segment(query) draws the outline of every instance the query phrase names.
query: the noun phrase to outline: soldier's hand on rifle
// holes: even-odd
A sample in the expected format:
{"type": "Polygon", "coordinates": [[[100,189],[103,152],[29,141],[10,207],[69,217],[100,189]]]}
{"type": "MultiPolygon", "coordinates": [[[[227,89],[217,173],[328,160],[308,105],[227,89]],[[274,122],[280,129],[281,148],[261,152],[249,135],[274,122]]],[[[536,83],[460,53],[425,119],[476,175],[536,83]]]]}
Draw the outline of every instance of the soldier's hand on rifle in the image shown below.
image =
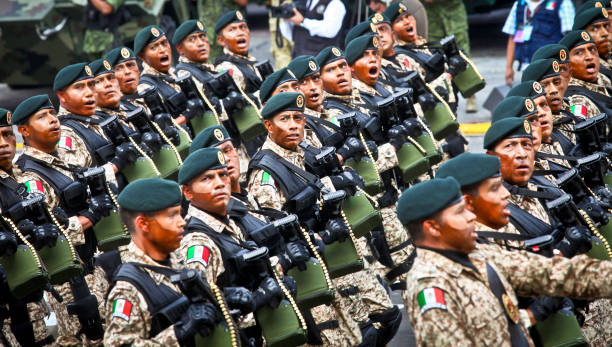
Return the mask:
{"type": "Polygon", "coordinates": [[[90,203],[90,210],[99,218],[108,216],[113,208],[112,200],[108,194],[104,194],[100,196],[92,197],[90,203]]]}
{"type": "Polygon", "coordinates": [[[15,235],[11,232],[0,232],[0,256],[9,255],[11,255],[15,253],[17,249],[17,240],[15,235]]]}
{"type": "Polygon", "coordinates": [[[559,310],[563,307],[564,298],[560,297],[538,297],[533,300],[533,302],[529,305],[528,310],[536,321],[542,322],[551,315],[559,310]]]}
{"type": "Polygon", "coordinates": [[[253,293],[249,290],[243,287],[225,287],[224,290],[225,296],[229,307],[233,309],[238,309],[242,315],[255,311],[255,307],[253,299],[253,293]]]}
{"type": "Polygon", "coordinates": [[[369,140],[366,141],[366,146],[367,148],[370,152],[372,156],[374,161],[377,161],[378,157],[378,147],[375,141],[369,140]]]}
{"type": "Polygon", "coordinates": [[[218,316],[216,307],[212,303],[198,302],[190,305],[186,313],[183,314],[180,321],[174,324],[174,329],[176,337],[180,345],[185,345],[189,346],[194,344],[194,337],[197,332],[204,337],[208,336],[212,330],[216,322],[218,321],[217,316],[218,316]]]}
{"type": "Polygon", "coordinates": [[[589,230],[585,227],[581,226],[573,226],[565,230],[565,238],[556,246],[559,250],[564,256],[570,258],[577,254],[582,254],[588,252],[592,248],[591,237],[589,230]]]}
{"type": "Polygon", "coordinates": [[[117,169],[119,171],[123,170],[129,163],[135,162],[139,155],[139,154],[135,147],[132,143],[126,142],[117,147],[115,151],[115,157],[110,161],[117,169]]]}
{"type": "Polygon", "coordinates": [[[358,154],[363,154],[365,149],[361,141],[354,137],[348,137],[345,141],[341,148],[337,150],[337,154],[341,156],[341,161],[342,163],[348,159],[358,154]]]}
{"type": "Polygon", "coordinates": [[[298,266],[298,268],[305,269],[305,262],[310,259],[310,253],[308,249],[304,244],[298,241],[287,242],[285,252],[278,256],[280,264],[284,271],[288,270],[295,266],[298,266]]]}
{"type": "Polygon", "coordinates": [[[33,245],[36,249],[40,249],[44,246],[48,246],[50,247],[54,246],[58,236],[58,230],[56,226],[52,224],[45,224],[37,227],[34,223],[27,219],[24,219],[18,223],[18,229],[25,234],[30,236],[30,240],[33,245]]]}
{"type": "Polygon", "coordinates": [[[271,277],[266,277],[260,284],[258,289],[253,293],[253,300],[255,304],[255,309],[268,305],[274,308],[278,307],[278,306],[283,298],[283,293],[281,288],[275,280],[271,277]]]}
{"type": "Polygon", "coordinates": [[[326,224],[325,230],[319,233],[325,244],[329,244],[337,241],[342,242],[349,236],[348,229],[344,222],[338,219],[330,219],[326,224]]]}
{"type": "Polygon", "coordinates": [[[407,131],[405,127],[401,125],[396,125],[391,128],[387,133],[387,138],[389,139],[389,143],[394,147],[396,151],[399,151],[404,143],[406,142],[407,131]]]}

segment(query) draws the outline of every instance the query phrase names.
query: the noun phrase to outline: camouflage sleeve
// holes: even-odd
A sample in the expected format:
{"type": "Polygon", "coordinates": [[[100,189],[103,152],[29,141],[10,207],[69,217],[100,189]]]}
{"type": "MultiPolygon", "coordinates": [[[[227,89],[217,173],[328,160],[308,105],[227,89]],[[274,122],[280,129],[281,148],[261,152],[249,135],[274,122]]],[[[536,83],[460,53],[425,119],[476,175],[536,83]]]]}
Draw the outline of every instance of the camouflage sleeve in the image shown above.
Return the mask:
{"type": "Polygon", "coordinates": [[[282,210],[284,200],[281,194],[282,194],[272,176],[268,173],[262,170],[256,170],[251,174],[250,178],[248,190],[257,200],[261,206],[278,210],[282,210]]]}
{"type": "Polygon", "coordinates": [[[322,144],[312,129],[306,128],[305,130],[305,134],[304,141],[310,145],[317,148],[321,148],[322,144]]]}
{"type": "Polygon", "coordinates": [[[93,276],[94,280],[92,285],[91,292],[95,295],[98,302],[98,307],[101,318],[106,316],[106,296],[108,292],[109,288],[109,284],[107,280],[106,275],[103,269],[99,266],[95,266],[93,276]]]}
{"type": "Polygon", "coordinates": [[[131,283],[119,280],[111,291],[109,295],[106,307],[106,320],[107,324],[103,342],[104,346],[122,346],[126,345],[137,346],[162,346],[166,347],[179,345],[172,325],[163,330],[154,337],[149,338],[149,332],[151,328],[151,316],[144,298],[131,283]]]}
{"type": "Polygon", "coordinates": [[[395,149],[392,144],[386,143],[385,144],[378,146],[378,157],[375,164],[378,171],[383,172],[392,168],[398,165],[398,159],[396,154],[395,149]]]}
{"type": "Polygon", "coordinates": [[[44,318],[50,314],[50,310],[44,299],[38,301],[29,303],[27,305],[28,312],[30,320],[33,326],[34,334],[35,341],[40,341],[48,337],[49,335],[44,319],[44,318]]]}
{"type": "Polygon", "coordinates": [[[216,245],[205,233],[193,232],[184,236],[180,246],[175,252],[180,264],[185,268],[197,270],[205,274],[208,282],[212,283],[216,283],[218,278],[225,270],[221,253],[216,245]]]}
{"type": "Polygon", "coordinates": [[[601,113],[598,107],[588,98],[582,95],[574,94],[576,95],[569,96],[570,112],[576,116],[582,118],[590,118],[598,115],[601,113]]]}
{"type": "Polygon", "coordinates": [[[228,61],[224,61],[217,65],[216,68],[219,72],[229,71],[227,70],[232,70],[232,76],[235,82],[240,88],[244,90],[246,87],[246,83],[244,77],[242,73],[235,65],[228,61]]]}
{"type": "Polygon", "coordinates": [[[147,83],[141,81],[138,86],[137,89],[137,90],[139,93],[142,92],[151,87],[151,85],[147,83]]]}
{"type": "Polygon", "coordinates": [[[61,126],[61,133],[62,131],[60,142],[58,148],[58,156],[66,163],[81,167],[90,167],[93,161],[92,157],[87,148],[83,139],[72,129],[66,126],[61,126]]]}

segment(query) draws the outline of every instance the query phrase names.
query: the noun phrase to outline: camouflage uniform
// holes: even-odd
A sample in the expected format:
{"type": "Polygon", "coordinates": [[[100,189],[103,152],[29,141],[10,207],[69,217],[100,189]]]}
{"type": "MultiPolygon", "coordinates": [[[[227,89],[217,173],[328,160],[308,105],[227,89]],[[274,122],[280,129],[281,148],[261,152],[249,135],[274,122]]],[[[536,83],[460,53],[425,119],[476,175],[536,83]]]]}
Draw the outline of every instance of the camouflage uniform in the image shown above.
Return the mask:
{"type": "MultiPolygon", "coordinates": [[[[453,260],[435,251],[421,248],[417,249],[417,257],[406,282],[408,287],[403,296],[407,311],[415,332],[417,344],[424,346],[451,345],[455,346],[468,345],[482,345],[511,346],[507,317],[502,306],[491,291],[487,278],[486,263],[496,271],[512,303],[517,306],[517,295],[526,296],[544,295],[549,296],[569,296],[582,298],[605,297],[612,297],[612,262],[599,261],[582,255],[570,259],[559,257],[548,258],[522,251],[504,251],[496,247],[492,249],[478,245],[477,250],[468,255],[468,259],[477,270],[453,260]],[[419,302],[419,293],[435,292],[437,300],[422,297],[419,302]]],[[[533,346],[526,329],[519,324],[529,343],[533,346]]]]}
{"type": "MultiPolygon", "coordinates": [[[[178,92],[181,92],[180,86],[177,84],[168,82],[168,79],[171,80],[178,78],[174,71],[174,67],[171,67],[167,74],[156,70],[145,62],[142,62],[142,66],[141,77],[145,75],[160,76],[166,77],[165,82],[178,92]]],[[[151,87],[151,85],[141,80],[140,81],[137,90],[141,92],[151,87]]]]}
{"type": "MultiPolygon", "coordinates": [[[[174,325],[170,326],[160,332],[155,336],[149,339],[149,331],[151,330],[152,316],[142,294],[131,283],[124,281],[117,281],[109,293],[106,305],[106,319],[107,325],[104,337],[104,346],[138,345],[143,346],[179,346],[174,330],[174,325]],[[131,304],[128,314],[120,315],[112,312],[116,300],[124,300],[131,304]]],[[[128,250],[125,254],[124,262],[137,262],[155,266],[162,266],[143,252],[143,251],[132,242],[128,246],[128,250]]],[[[179,293],[179,288],[170,282],[169,277],[146,269],[142,269],[153,278],[156,283],[165,285],[179,293]]],[[[174,254],[169,254],[170,268],[177,268],[178,262],[174,254]]]]}
{"type": "MultiPolygon", "coordinates": [[[[504,233],[515,234],[521,234],[510,222],[503,227],[499,229],[494,229],[479,222],[475,220],[475,231],[491,231],[504,233]]],[[[504,240],[494,239],[495,240],[490,240],[502,247],[508,246],[513,247],[523,247],[523,241],[508,240],[508,241],[504,240]]]]}
{"type": "MultiPolygon", "coordinates": [[[[39,301],[27,303],[27,309],[30,321],[32,323],[34,335],[34,341],[40,343],[44,340],[51,337],[44,322],[44,318],[50,315],[50,310],[43,298],[39,301]]],[[[2,326],[2,333],[10,344],[6,347],[16,347],[21,346],[12,332],[10,326],[11,320],[9,316],[8,318],[4,319],[2,326]]],[[[2,341],[0,341],[0,346],[3,346],[2,341]]],[[[51,345],[49,342],[44,345],[51,345]]]]}
{"type": "MultiPolygon", "coordinates": [[[[321,142],[313,130],[306,125],[304,132],[304,141],[310,145],[314,147],[319,148],[323,147],[321,142]]],[[[324,115],[314,110],[308,108],[304,108],[304,114],[311,117],[325,119],[324,115]]]]}
{"type": "MultiPolygon", "coordinates": [[[[552,141],[551,143],[542,142],[538,152],[546,154],[565,155],[562,148],[560,143],[556,141],[552,141]]],[[[549,158],[544,158],[547,160],[568,168],[572,167],[565,159],[549,158]]]]}
{"type": "MultiPolygon", "coordinates": [[[[246,83],[243,74],[238,67],[229,61],[223,61],[216,65],[216,69],[221,72],[229,70],[232,70],[232,76],[237,86],[243,90],[246,88],[246,83]]],[[[235,58],[251,62],[255,62],[258,60],[256,58],[249,54],[245,56],[232,52],[226,48],[223,48],[223,53],[235,57],[235,58]]],[[[260,80],[263,80],[258,70],[249,65],[253,70],[260,80]]],[[[259,90],[254,94],[259,95],[259,90]]]]}
{"type": "Polygon", "coordinates": [[[212,61],[222,54],[223,47],[217,42],[217,36],[214,30],[215,25],[218,19],[226,12],[233,10],[242,10],[242,7],[237,4],[232,0],[197,0],[197,11],[200,21],[202,21],[206,28],[207,35],[210,45],[210,60],[212,61]]]}
{"type": "MultiPolygon", "coordinates": [[[[585,96],[576,94],[568,97],[570,107],[575,106],[582,106],[586,108],[586,118],[590,118],[599,115],[601,112],[595,103],[585,96]]],[[[593,83],[581,80],[571,77],[569,82],[569,86],[576,86],[608,96],[610,95],[604,85],[604,80],[601,74],[598,77],[597,82],[593,83]]],[[[572,112],[578,117],[584,118],[584,115],[577,111],[572,112]]]]}
{"type": "Polygon", "coordinates": [[[612,324],[610,324],[612,317],[612,301],[609,299],[599,299],[589,303],[588,310],[585,316],[585,320],[581,330],[585,338],[590,346],[595,346],[600,347],[612,345],[612,324]]]}
{"type": "MultiPolygon", "coordinates": [[[[547,212],[540,202],[537,198],[524,196],[522,195],[512,194],[509,198],[510,202],[516,205],[520,208],[528,212],[535,217],[550,225],[550,220],[547,212]]],[[[537,191],[537,187],[532,183],[528,183],[527,188],[534,191],[537,191]]]]}
{"type": "MultiPolygon", "coordinates": [[[[98,302],[98,309],[101,317],[106,317],[106,304],[108,295],[111,288],[106,274],[104,270],[99,266],[95,266],[93,274],[93,285],[91,289],[91,293],[95,295],[98,302]]],[[[119,255],[123,263],[125,258],[128,251],[128,245],[124,245],[119,247],[118,246],[119,255]]]]}

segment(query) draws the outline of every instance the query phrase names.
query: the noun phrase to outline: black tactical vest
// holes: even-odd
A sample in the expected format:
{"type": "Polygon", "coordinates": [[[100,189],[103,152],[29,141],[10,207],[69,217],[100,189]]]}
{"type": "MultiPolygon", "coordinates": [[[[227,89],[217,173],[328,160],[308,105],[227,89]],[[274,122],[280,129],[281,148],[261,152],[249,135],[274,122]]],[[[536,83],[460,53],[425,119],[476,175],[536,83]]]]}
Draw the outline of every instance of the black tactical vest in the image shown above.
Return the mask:
{"type": "Polygon", "coordinates": [[[260,79],[255,71],[254,62],[238,58],[234,56],[227,54],[223,54],[215,60],[215,65],[218,65],[223,62],[226,61],[230,62],[236,66],[244,76],[246,86],[244,91],[247,93],[253,93],[259,89],[263,81],[260,79]]]}
{"type": "Polygon", "coordinates": [[[115,156],[115,146],[108,140],[90,128],[87,127],[82,123],[87,122],[91,122],[91,124],[96,124],[99,122],[90,117],[79,116],[70,114],[70,115],[61,116],[59,117],[62,124],[72,129],[81,137],[93,159],[92,166],[100,166],[110,161],[115,156]]]}

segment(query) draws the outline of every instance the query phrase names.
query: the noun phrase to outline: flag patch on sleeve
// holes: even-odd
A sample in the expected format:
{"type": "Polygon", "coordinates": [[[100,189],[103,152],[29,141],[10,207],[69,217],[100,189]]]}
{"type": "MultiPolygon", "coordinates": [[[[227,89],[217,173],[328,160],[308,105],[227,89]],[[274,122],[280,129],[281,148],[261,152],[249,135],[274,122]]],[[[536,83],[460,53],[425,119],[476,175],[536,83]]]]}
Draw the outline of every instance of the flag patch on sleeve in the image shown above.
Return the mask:
{"type": "Polygon", "coordinates": [[[270,185],[275,187],[276,185],[276,183],[274,179],[269,173],[264,171],[262,175],[262,179],[261,181],[262,185],[270,185]]]}
{"type": "Polygon", "coordinates": [[[44,191],[42,182],[38,180],[30,180],[24,183],[26,187],[28,193],[37,193],[44,194],[44,191]]]}
{"type": "Polygon", "coordinates": [[[112,318],[117,317],[125,320],[129,322],[130,316],[131,314],[132,304],[130,301],[123,299],[116,299],[113,303],[112,314],[112,318]]]}
{"type": "Polygon", "coordinates": [[[431,287],[425,289],[418,294],[417,298],[420,309],[420,313],[422,314],[428,310],[433,308],[437,308],[445,310],[447,309],[443,291],[440,289],[435,287],[431,287]]]}
{"type": "Polygon", "coordinates": [[[195,245],[197,246],[192,246],[188,248],[186,260],[187,265],[189,263],[198,262],[202,264],[207,267],[209,263],[210,254],[210,250],[206,247],[202,245],[195,245]]]}
{"type": "Polygon", "coordinates": [[[572,114],[586,118],[587,114],[587,110],[585,106],[581,105],[572,105],[570,108],[572,114]]]}
{"type": "Polygon", "coordinates": [[[63,149],[68,150],[72,150],[72,138],[67,136],[61,136],[61,137],[58,143],[58,146],[63,149]]]}
{"type": "Polygon", "coordinates": [[[549,0],[546,4],[546,9],[549,10],[554,10],[556,7],[556,1],[549,0]]]}

